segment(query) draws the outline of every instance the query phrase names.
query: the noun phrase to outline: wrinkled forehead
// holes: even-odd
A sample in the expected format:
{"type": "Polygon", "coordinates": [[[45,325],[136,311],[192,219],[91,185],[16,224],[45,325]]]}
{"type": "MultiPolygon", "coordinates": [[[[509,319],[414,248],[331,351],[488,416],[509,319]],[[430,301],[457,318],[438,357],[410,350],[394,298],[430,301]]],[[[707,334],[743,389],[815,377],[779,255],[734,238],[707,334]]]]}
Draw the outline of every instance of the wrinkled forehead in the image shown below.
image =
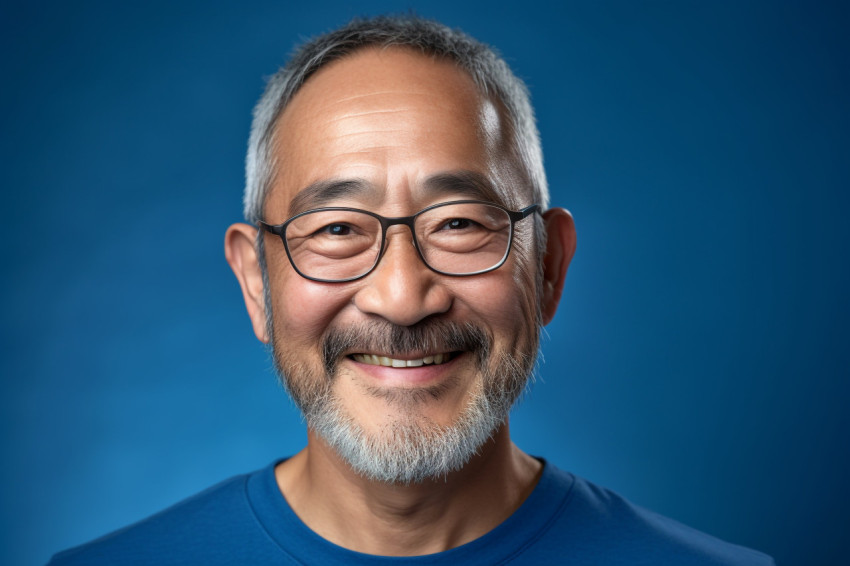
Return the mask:
{"type": "Polygon", "coordinates": [[[515,208],[529,198],[512,159],[508,159],[508,136],[499,103],[484,95],[467,73],[450,61],[427,56],[407,48],[385,48],[366,48],[325,66],[310,77],[292,99],[275,125],[274,155],[276,172],[265,212],[290,215],[309,207],[349,199],[360,205],[376,205],[405,191],[414,201],[452,194],[492,201],[515,208]]]}

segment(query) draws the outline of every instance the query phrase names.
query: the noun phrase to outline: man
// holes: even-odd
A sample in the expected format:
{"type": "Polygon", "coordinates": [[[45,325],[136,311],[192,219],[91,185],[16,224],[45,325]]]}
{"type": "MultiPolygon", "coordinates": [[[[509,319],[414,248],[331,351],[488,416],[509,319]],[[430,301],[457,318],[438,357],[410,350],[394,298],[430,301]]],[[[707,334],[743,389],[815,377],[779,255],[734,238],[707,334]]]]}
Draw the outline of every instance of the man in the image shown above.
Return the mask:
{"type": "Polygon", "coordinates": [[[509,440],[508,413],[533,371],[540,327],[553,318],[575,244],[574,224],[567,210],[550,208],[537,131],[525,87],[488,47],[435,23],[407,17],[358,21],[306,44],[270,82],[255,111],[247,161],[246,224],[231,225],[225,239],[226,256],[240,284],[255,334],[272,348],[274,361],[286,388],[306,418],[309,442],[301,452],[255,473],[233,478],[132,527],[56,556],[55,564],[367,564],[401,562],[415,564],[770,564],[768,556],[722,542],[634,506],[615,495],[522,452],[509,440]]]}

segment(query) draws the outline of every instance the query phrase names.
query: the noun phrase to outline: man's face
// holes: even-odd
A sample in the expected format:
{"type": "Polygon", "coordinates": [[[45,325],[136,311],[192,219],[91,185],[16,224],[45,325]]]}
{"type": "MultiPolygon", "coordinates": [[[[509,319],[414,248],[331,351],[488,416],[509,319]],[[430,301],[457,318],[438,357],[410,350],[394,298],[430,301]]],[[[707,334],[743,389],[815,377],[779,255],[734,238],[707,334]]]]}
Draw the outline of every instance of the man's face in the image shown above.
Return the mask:
{"type": "MultiPolygon", "coordinates": [[[[375,270],[363,279],[345,283],[316,283],[298,275],[288,261],[281,240],[265,234],[275,358],[297,403],[306,413],[309,425],[340,451],[328,436],[350,435],[348,441],[366,450],[391,452],[406,443],[413,452],[423,452],[422,442],[449,447],[451,435],[470,437],[448,450],[466,450],[452,466],[462,465],[503,420],[530,372],[537,345],[535,267],[532,217],[516,225],[513,250],[505,265],[489,273],[465,277],[442,276],[426,268],[413,246],[410,229],[402,225],[389,228],[385,252],[375,270]],[[388,358],[412,367],[376,365],[372,356],[388,358]]],[[[277,122],[276,176],[265,205],[264,221],[278,225],[298,212],[324,206],[355,207],[393,217],[411,215],[432,204],[459,199],[490,200],[514,209],[531,204],[529,192],[507,156],[500,112],[489,99],[481,95],[470,78],[452,65],[404,49],[365,50],[324,67],[305,83],[277,122]],[[329,181],[352,181],[345,190],[331,189],[329,181]],[[432,183],[439,176],[457,179],[450,183],[432,183]]],[[[430,473],[422,471],[396,474],[397,481],[417,480],[430,473]]]]}

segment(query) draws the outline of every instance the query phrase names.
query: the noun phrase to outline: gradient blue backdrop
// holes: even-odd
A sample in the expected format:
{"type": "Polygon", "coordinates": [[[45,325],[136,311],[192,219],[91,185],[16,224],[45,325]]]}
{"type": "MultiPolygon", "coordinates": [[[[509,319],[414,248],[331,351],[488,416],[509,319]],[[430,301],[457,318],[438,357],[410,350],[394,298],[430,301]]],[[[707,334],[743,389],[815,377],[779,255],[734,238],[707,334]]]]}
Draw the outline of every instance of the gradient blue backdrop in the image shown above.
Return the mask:
{"type": "Polygon", "coordinates": [[[238,288],[221,254],[224,229],[239,218],[244,156],[251,110],[268,76],[297,42],[363,14],[416,9],[497,46],[530,87],[539,120],[554,203],[574,211],[580,242],[557,319],[547,328],[541,379],[512,419],[518,445],[643,504],[720,537],[767,551],[784,564],[837,564],[846,560],[850,427],[848,164],[849,159],[848,4],[823,2],[565,2],[556,7],[540,2],[341,2],[157,2],[5,2],[0,13],[2,60],[2,398],[3,464],[0,468],[2,564],[42,564],[51,554],[148,515],[227,476],[253,469],[299,449],[306,438],[298,416],[274,380],[266,353],[253,336],[238,288]]]}

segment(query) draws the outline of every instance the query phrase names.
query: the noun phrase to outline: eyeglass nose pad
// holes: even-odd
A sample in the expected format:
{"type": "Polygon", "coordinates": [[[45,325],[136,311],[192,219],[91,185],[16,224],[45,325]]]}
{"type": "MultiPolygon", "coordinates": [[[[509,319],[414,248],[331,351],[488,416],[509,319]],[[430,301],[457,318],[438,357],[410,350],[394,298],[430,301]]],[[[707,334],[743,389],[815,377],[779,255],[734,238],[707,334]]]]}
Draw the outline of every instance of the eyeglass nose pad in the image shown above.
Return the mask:
{"type": "Polygon", "coordinates": [[[377,260],[373,269],[377,268],[382,261],[389,248],[389,231],[395,226],[407,226],[410,233],[410,242],[414,249],[417,257],[422,264],[427,267],[424,255],[420,247],[418,239],[416,235],[413,218],[399,218],[382,226],[383,233],[382,236],[381,249],[377,260]]]}
{"type": "Polygon", "coordinates": [[[409,229],[411,242],[418,253],[420,250],[418,240],[416,236],[413,218],[399,218],[387,223],[382,227],[383,234],[382,243],[382,248],[380,254],[381,259],[386,251],[389,245],[388,241],[391,229],[396,226],[405,226],[409,229]]]}

